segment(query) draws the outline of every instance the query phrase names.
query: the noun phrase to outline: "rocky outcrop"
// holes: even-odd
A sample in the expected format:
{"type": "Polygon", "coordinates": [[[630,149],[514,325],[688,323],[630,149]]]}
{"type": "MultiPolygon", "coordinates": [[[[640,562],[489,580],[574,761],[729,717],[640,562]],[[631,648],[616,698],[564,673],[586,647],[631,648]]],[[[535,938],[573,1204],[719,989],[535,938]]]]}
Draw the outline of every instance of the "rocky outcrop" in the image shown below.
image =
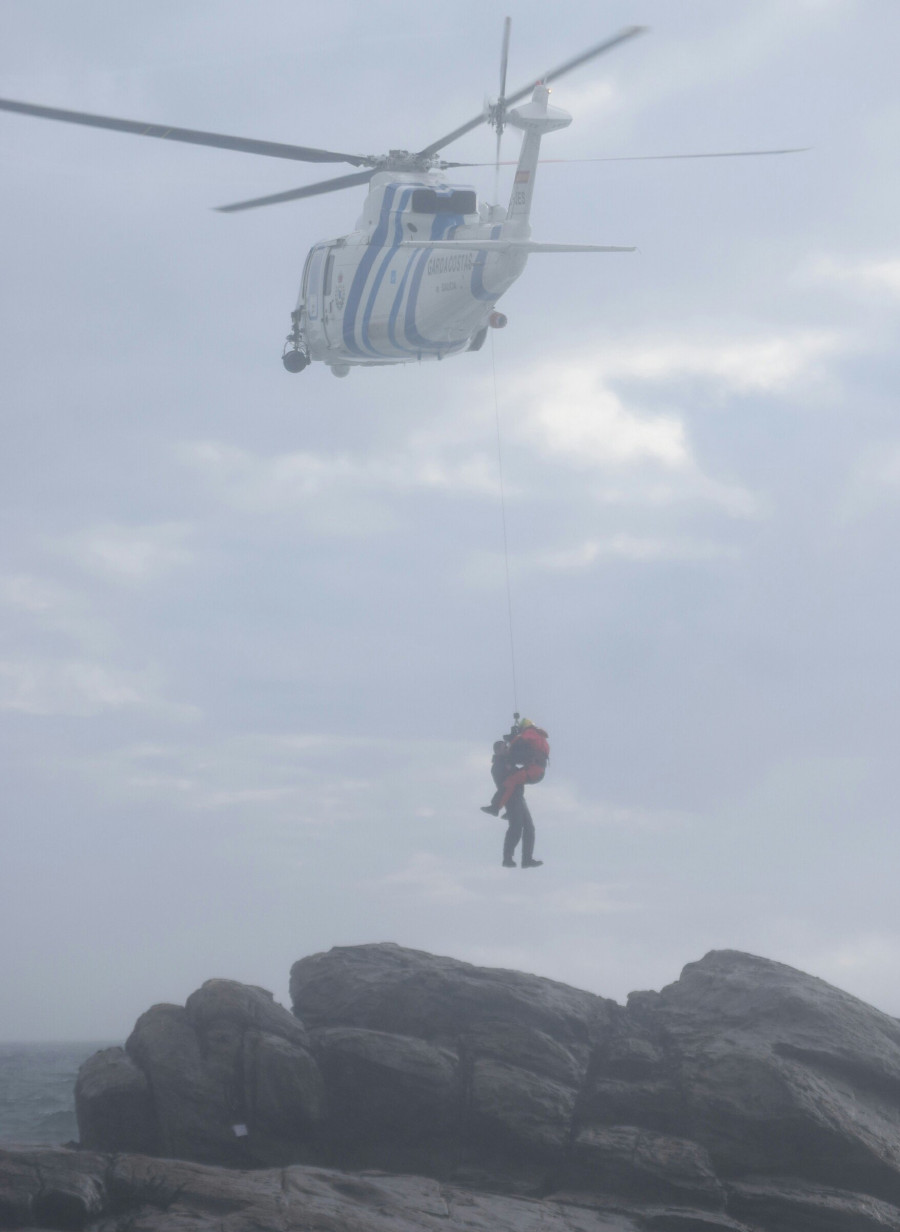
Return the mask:
{"type": "MultiPolygon", "coordinates": [[[[572,1213],[558,1227],[746,1229],[756,1232],[856,1232],[900,1227],[900,1023],[819,980],[780,964],[732,951],[712,952],[662,991],[631,994],[626,1007],[552,981],[509,971],[487,970],[391,945],[340,948],[299,961],[291,972],[292,1015],[262,990],[211,980],[182,1007],[156,1006],[140,1019],[124,1050],[109,1050],[89,1060],[78,1077],[78,1113],[83,1147],[96,1151],[136,1151],[239,1168],[290,1165],[420,1174],[419,1186],[458,1186],[540,1202],[543,1220],[561,1207],[593,1212],[583,1226],[572,1213]]],[[[407,1212],[395,1227],[431,1227],[407,1212]]],[[[351,1222],[322,1225],[334,1229],[381,1226],[351,1222]]]]}
{"type": "Polygon", "coordinates": [[[510,970],[480,968],[464,962],[386,943],[338,948],[297,961],[290,973],[290,993],[295,1015],[310,1027],[342,1025],[452,1043],[469,1033],[505,1027],[509,1031],[519,1027],[585,1057],[601,1021],[618,1008],[616,1003],[552,980],[510,970]]]}
{"type": "Polygon", "coordinates": [[[159,1145],[160,1137],[147,1076],[122,1048],[114,1047],[97,1052],[81,1066],[76,1080],[75,1097],[79,1113],[79,1129],[81,1140],[99,1149],[141,1153],[154,1151],[159,1145]]]}
{"type": "Polygon", "coordinates": [[[561,1166],[569,1141],[575,1110],[595,1042],[607,1032],[617,1004],[556,982],[512,971],[492,970],[391,945],[374,945],[338,949],[297,962],[291,972],[290,989],[294,1013],[310,1027],[311,1048],[321,1064],[329,1094],[327,1120],[331,1159],[355,1166],[425,1167],[434,1174],[503,1183],[508,1187],[542,1188],[548,1172],[561,1166]],[[403,1100],[403,1128],[427,1156],[396,1156],[398,1110],[388,1093],[391,1089],[403,1100]],[[347,1109],[365,1107],[367,1131],[363,1142],[347,1109]],[[429,1075],[421,1084],[409,1070],[420,1065],[429,1075]],[[347,1126],[354,1125],[353,1151],[348,1153],[347,1126]]]}
{"type": "Polygon", "coordinates": [[[677,1134],[705,1146],[717,1171],[728,1178],[763,1173],[806,1178],[820,1185],[841,1186],[900,1204],[900,1022],[817,979],[783,965],[744,954],[718,951],[685,968],[679,981],[656,993],[632,994],[615,1035],[597,1050],[581,1108],[581,1118],[605,1123],[624,1120],[660,1132],[677,1134]]]}
{"type": "Polygon", "coordinates": [[[308,1035],[302,1024],[264,990],[225,980],[209,980],[182,1007],[165,1004],[154,1006],[139,1018],[124,1049],[109,1049],[95,1055],[81,1068],[76,1085],[76,1107],[82,1145],[99,1151],[144,1151],[169,1157],[240,1166],[276,1164],[301,1160],[323,1114],[324,1089],[320,1070],[308,1048],[308,1035]]]}
{"type": "Polygon", "coordinates": [[[731,1213],[691,1208],[684,1204],[560,1194],[541,1199],[486,1193],[424,1177],[370,1171],[355,1174],[304,1165],[249,1171],[214,1167],[137,1155],[107,1155],[56,1148],[0,1150],[0,1228],[29,1232],[37,1228],[71,1232],[327,1232],[898,1232],[900,1213],[896,1208],[867,1196],[788,1179],[729,1185],[731,1213]]]}
{"type": "Polygon", "coordinates": [[[687,1221],[683,1212],[661,1206],[634,1212],[475,1192],[428,1178],[370,1172],[360,1175],[304,1166],[247,1172],[133,1155],[116,1157],[47,1148],[0,1152],[0,1174],[6,1185],[0,1192],[0,1227],[27,1231],[33,1227],[90,1232],[403,1232],[748,1232],[747,1227],[726,1217],[687,1221]]]}

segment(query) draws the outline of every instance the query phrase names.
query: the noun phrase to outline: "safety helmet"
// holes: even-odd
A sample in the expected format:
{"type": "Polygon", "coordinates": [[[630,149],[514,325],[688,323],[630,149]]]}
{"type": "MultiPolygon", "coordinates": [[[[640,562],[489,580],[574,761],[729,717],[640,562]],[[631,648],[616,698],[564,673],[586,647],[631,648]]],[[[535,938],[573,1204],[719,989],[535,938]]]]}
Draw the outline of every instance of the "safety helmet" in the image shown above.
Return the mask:
{"type": "Polygon", "coordinates": [[[534,722],[528,718],[523,718],[518,721],[518,727],[522,730],[527,728],[535,726],[534,722]]]}

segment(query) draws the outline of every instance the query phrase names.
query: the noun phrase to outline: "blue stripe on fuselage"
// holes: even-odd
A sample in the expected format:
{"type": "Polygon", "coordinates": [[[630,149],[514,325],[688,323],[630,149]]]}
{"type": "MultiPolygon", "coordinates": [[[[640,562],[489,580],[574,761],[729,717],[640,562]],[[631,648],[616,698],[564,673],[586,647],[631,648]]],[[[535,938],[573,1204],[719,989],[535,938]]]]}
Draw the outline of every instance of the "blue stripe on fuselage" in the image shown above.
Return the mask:
{"type": "Polygon", "coordinates": [[[348,297],[343,319],[343,340],[345,348],[352,354],[363,357],[364,353],[357,345],[355,337],[356,318],[365,285],[369,274],[387,237],[391,204],[400,185],[389,185],[384,194],[381,212],[378,223],[355,273],[348,297]]]}
{"type": "Polygon", "coordinates": [[[409,276],[417,260],[421,254],[413,252],[409,256],[389,316],[388,330],[390,342],[396,349],[401,351],[406,349],[396,338],[396,324],[409,276]]]}
{"type": "Polygon", "coordinates": [[[388,250],[373,281],[368,297],[361,327],[361,341],[363,346],[374,355],[385,357],[372,345],[369,335],[369,326],[377,295],[386,272],[398,250],[403,237],[403,212],[413,191],[413,187],[408,187],[402,194],[396,208],[394,238],[393,244],[388,250]]]}

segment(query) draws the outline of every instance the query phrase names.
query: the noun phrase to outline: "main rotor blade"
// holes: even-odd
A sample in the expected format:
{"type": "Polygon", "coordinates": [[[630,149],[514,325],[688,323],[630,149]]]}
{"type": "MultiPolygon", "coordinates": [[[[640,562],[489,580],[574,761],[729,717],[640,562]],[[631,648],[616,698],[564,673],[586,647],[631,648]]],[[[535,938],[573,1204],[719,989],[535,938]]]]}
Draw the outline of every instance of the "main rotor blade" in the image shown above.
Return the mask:
{"type": "Polygon", "coordinates": [[[504,21],[504,27],[501,56],[500,79],[500,86],[498,103],[502,106],[505,100],[508,59],[511,29],[511,17],[507,16],[504,21]]]}
{"type": "MultiPolygon", "coordinates": [[[[537,80],[548,83],[570,72],[590,60],[612,49],[622,43],[646,31],[647,27],[633,26],[624,29],[614,36],[580,54],[538,78],[506,98],[505,103],[511,105],[530,94],[537,80]]],[[[428,157],[473,129],[484,123],[487,117],[481,114],[418,152],[417,157],[422,158],[428,157]]]]}
{"type": "Polygon", "coordinates": [[[372,169],[332,179],[271,195],[214,208],[219,212],[235,212],[257,207],[310,197],[366,183],[374,176],[376,170],[372,169]]]}
{"type": "Polygon", "coordinates": [[[612,156],[593,158],[567,159],[553,159],[539,160],[543,162],[588,162],[611,161],[643,161],[666,160],[701,159],[764,156],[783,155],[809,151],[810,147],[798,147],[779,149],[719,152],[641,156],[612,156]]]}
{"type": "Polygon", "coordinates": [[[496,131],[496,139],[494,169],[494,188],[493,197],[494,203],[499,199],[500,156],[506,113],[506,101],[505,96],[509,48],[511,29],[511,17],[507,16],[504,22],[504,27],[501,54],[500,81],[500,90],[497,102],[494,123],[496,131]]]}
{"type": "MultiPolygon", "coordinates": [[[[606,161],[644,161],[723,158],[761,156],[783,155],[809,151],[812,147],[797,147],[781,149],[658,155],[642,156],[614,156],[579,158],[551,158],[538,160],[542,164],[591,163],[606,161]]],[[[493,162],[441,162],[441,169],[459,167],[481,167],[496,166],[493,162]]],[[[506,166],[517,165],[516,160],[505,160],[499,165],[506,166]]]]}
{"type": "MultiPolygon", "coordinates": [[[[632,38],[648,32],[648,27],[640,26],[625,27],[616,35],[542,75],[539,79],[542,83],[547,84],[567,74],[592,59],[612,49],[622,43],[632,38]]],[[[514,104],[531,93],[534,87],[533,81],[507,98],[507,104],[514,104]]]]}
{"type": "Polygon", "coordinates": [[[370,162],[367,156],[358,155],[274,142],[239,137],[122,119],[25,103],[0,98],[0,110],[138,135],[286,159],[311,162],[345,162],[362,167],[370,162]]]}

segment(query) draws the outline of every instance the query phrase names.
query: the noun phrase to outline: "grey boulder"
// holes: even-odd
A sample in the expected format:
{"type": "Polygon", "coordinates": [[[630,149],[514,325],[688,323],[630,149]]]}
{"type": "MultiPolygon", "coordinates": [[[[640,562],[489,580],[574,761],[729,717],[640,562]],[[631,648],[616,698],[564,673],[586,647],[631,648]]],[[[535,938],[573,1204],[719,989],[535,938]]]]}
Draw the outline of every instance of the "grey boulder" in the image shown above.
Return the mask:
{"type": "Polygon", "coordinates": [[[143,1150],[170,1157],[242,1166],[302,1159],[323,1114],[324,1088],[318,1066],[307,1046],[308,1036],[301,1024],[266,991],[225,980],[209,980],[181,1006],[157,1004],[140,1017],[124,1048],[99,1053],[83,1066],[76,1088],[76,1109],[82,1145],[90,1149],[143,1150]]]}
{"type": "MultiPolygon", "coordinates": [[[[313,1048],[327,1074],[334,1074],[334,1066],[320,1053],[329,1031],[355,1029],[357,1049],[383,1050],[387,1039],[394,1038],[396,1051],[412,1054],[425,1048],[440,1049],[452,1066],[454,1087],[443,1092],[441,1107],[434,1120],[414,1114],[407,1126],[420,1140],[434,1145],[434,1126],[453,1125],[456,1141],[429,1169],[434,1173],[528,1189],[544,1185],[548,1172],[560,1167],[571,1131],[573,1115],[595,1041],[603,1035],[618,1007],[614,1003],[555,981],[513,971],[480,968],[465,962],[386,944],[340,948],[301,960],[292,967],[290,989],[294,1013],[312,1028],[313,1048]]],[[[372,1108],[372,1144],[394,1135],[385,1119],[372,1108]]],[[[382,1150],[367,1156],[357,1150],[355,1160],[376,1164],[385,1162],[382,1150]]],[[[352,1124],[334,1108],[331,1124],[352,1124]]],[[[419,1160],[407,1154],[401,1167],[419,1166],[419,1160]]]]}
{"type": "Polygon", "coordinates": [[[582,1103],[582,1117],[599,1123],[626,1122],[693,1140],[706,1148],[717,1171],[726,1178],[768,1173],[804,1178],[819,1185],[842,1187],[900,1204],[900,1022],[824,982],[778,963],[735,952],[721,950],[685,968],[680,979],[659,993],[631,995],[618,1034],[597,1052],[582,1103]]]}
{"type": "Polygon", "coordinates": [[[79,1129],[82,1142],[98,1150],[134,1152],[151,1152],[157,1147],[158,1135],[148,1077],[123,1048],[116,1047],[97,1052],[80,1067],[75,1086],[75,1098],[79,1113],[79,1129]]]}

